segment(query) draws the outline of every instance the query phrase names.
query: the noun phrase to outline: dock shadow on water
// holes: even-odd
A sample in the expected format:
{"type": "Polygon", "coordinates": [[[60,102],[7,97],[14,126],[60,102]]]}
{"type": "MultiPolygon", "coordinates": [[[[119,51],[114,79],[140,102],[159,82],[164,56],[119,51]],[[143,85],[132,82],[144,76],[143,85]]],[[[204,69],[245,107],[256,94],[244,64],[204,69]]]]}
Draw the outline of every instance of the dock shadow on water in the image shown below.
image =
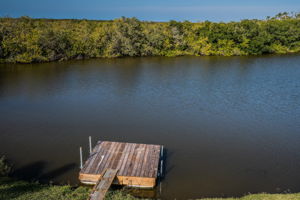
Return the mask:
{"type": "Polygon", "coordinates": [[[190,198],[240,196],[248,193],[269,192],[300,192],[300,176],[299,172],[300,160],[300,54],[287,55],[248,57],[190,57],[164,58],[160,57],[142,58],[98,59],[25,65],[13,64],[0,65],[0,151],[15,162],[17,170],[15,175],[27,179],[39,179],[67,183],[78,184],[79,162],[78,146],[83,146],[86,158],[88,150],[88,136],[92,136],[93,140],[127,142],[164,145],[168,151],[166,157],[165,176],[161,186],[156,187],[155,196],[161,190],[161,199],[186,199],[190,198]]]}
{"type": "Polygon", "coordinates": [[[19,179],[23,180],[32,181],[38,181],[42,183],[47,183],[52,182],[58,177],[64,176],[63,175],[67,172],[76,170],[77,164],[73,163],[67,164],[63,166],[57,168],[53,170],[46,170],[47,164],[47,162],[43,161],[38,161],[31,164],[18,168],[13,172],[12,176],[19,179]]]}

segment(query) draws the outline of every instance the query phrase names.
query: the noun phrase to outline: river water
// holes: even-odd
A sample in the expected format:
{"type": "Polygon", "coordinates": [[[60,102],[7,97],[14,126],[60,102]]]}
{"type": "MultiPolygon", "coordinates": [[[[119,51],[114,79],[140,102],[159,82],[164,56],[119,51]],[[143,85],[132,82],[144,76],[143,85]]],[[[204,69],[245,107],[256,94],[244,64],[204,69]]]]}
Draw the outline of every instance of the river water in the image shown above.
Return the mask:
{"type": "Polygon", "coordinates": [[[155,191],[146,191],[142,194],[152,193],[163,199],[185,199],[190,198],[240,196],[250,193],[267,192],[273,193],[290,192],[300,192],[300,55],[246,57],[182,57],[170,58],[160,57],[138,58],[97,59],[37,64],[0,64],[0,153],[6,155],[15,165],[15,176],[26,179],[36,179],[55,182],[76,184],[79,170],[79,146],[83,146],[86,158],[88,151],[88,136],[92,136],[94,143],[98,140],[161,144],[167,149],[166,170],[165,178],[162,183],[155,191]]]}

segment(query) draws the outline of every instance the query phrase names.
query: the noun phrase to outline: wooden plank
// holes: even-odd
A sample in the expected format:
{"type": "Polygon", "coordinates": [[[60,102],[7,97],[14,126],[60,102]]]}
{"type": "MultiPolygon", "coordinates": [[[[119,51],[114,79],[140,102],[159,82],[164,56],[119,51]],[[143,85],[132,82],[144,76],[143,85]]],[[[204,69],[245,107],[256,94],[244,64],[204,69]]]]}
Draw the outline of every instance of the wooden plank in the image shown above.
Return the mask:
{"type": "Polygon", "coordinates": [[[90,168],[89,173],[93,174],[97,173],[97,170],[103,161],[105,157],[106,151],[106,149],[110,147],[110,144],[106,142],[103,142],[99,148],[98,151],[98,155],[94,162],[92,167],[90,168]]]}
{"type": "Polygon", "coordinates": [[[135,163],[138,152],[137,150],[140,146],[142,144],[137,144],[135,147],[133,154],[133,155],[129,161],[128,159],[128,164],[126,169],[125,170],[125,174],[129,176],[131,175],[133,169],[134,163],[135,163]]]}
{"type": "MultiPolygon", "coordinates": [[[[152,188],[154,187],[156,182],[156,178],[140,177],[119,176],[118,176],[115,178],[113,183],[121,185],[136,186],[148,188],[152,188]]],[[[94,175],[86,174],[80,174],[80,180],[87,180],[87,179],[93,182],[96,184],[101,176],[102,175],[98,175],[92,174],[94,175]]]]}
{"type": "Polygon", "coordinates": [[[133,167],[132,167],[133,169],[131,175],[132,176],[136,176],[137,173],[138,175],[140,168],[140,167],[143,161],[143,156],[145,152],[146,148],[146,145],[145,144],[141,144],[140,148],[139,148],[137,153],[136,162],[135,162],[133,167]]]}
{"type": "Polygon", "coordinates": [[[112,183],[115,178],[118,171],[119,170],[111,169],[107,169],[101,177],[98,182],[95,186],[93,190],[93,191],[90,196],[90,200],[103,200],[106,194],[112,183]]]}
{"type": "Polygon", "coordinates": [[[126,154],[124,154],[124,158],[123,163],[122,163],[120,168],[119,175],[123,175],[127,164],[128,160],[132,154],[132,153],[134,150],[135,144],[127,144],[128,146],[126,154]]]}
{"type": "Polygon", "coordinates": [[[149,145],[146,145],[142,161],[140,165],[138,170],[137,171],[135,175],[137,177],[142,177],[146,167],[147,167],[147,159],[149,152],[149,145]]]}
{"type": "Polygon", "coordinates": [[[113,150],[109,152],[111,156],[110,157],[108,161],[107,160],[105,167],[104,165],[104,169],[111,168],[113,162],[116,158],[118,151],[121,145],[121,143],[116,143],[114,148],[113,150]]]}
{"type": "Polygon", "coordinates": [[[152,153],[153,145],[148,145],[147,151],[148,149],[148,156],[147,154],[145,165],[144,163],[145,167],[144,166],[143,171],[141,175],[139,176],[143,177],[147,177],[149,173],[149,169],[151,157],[152,153]]]}
{"type": "Polygon", "coordinates": [[[120,175],[120,171],[124,162],[126,162],[126,158],[127,158],[129,153],[129,149],[131,146],[131,145],[127,143],[123,143],[125,144],[125,147],[122,154],[119,162],[116,168],[117,169],[119,169],[118,175],[120,175]]]}
{"type": "Polygon", "coordinates": [[[113,162],[112,163],[111,168],[114,169],[118,169],[117,166],[118,168],[120,161],[121,163],[121,158],[124,152],[125,147],[126,145],[125,143],[121,143],[120,149],[119,149],[115,158],[113,162]]]}
{"type": "Polygon", "coordinates": [[[155,187],[156,182],[156,178],[141,177],[137,177],[121,176],[117,176],[117,179],[120,181],[121,185],[133,186],[136,187],[147,188],[151,188],[155,187]]]}
{"type": "Polygon", "coordinates": [[[105,169],[104,167],[108,161],[109,158],[111,154],[110,153],[110,152],[113,148],[115,143],[110,142],[106,142],[107,144],[107,148],[105,148],[104,155],[103,161],[101,162],[99,166],[97,166],[97,168],[95,170],[95,174],[99,174],[103,173],[105,169]]]}
{"type": "Polygon", "coordinates": [[[147,162],[144,169],[143,168],[144,173],[143,171],[143,177],[148,177],[150,173],[151,165],[151,161],[153,158],[152,159],[153,155],[153,152],[154,146],[152,145],[147,148],[149,148],[148,152],[149,151],[147,158],[147,162]]]}
{"type": "Polygon", "coordinates": [[[100,174],[84,174],[80,173],[79,175],[79,179],[82,183],[95,185],[101,176],[100,174]]]}
{"type": "Polygon", "coordinates": [[[148,168],[147,172],[148,170],[147,177],[154,177],[152,176],[153,172],[154,168],[155,170],[155,161],[156,157],[155,153],[157,153],[156,150],[155,146],[153,146],[153,148],[151,150],[151,156],[149,162],[149,170],[148,168]]]}
{"type": "Polygon", "coordinates": [[[116,155],[116,153],[120,145],[120,143],[115,142],[111,142],[113,143],[113,147],[111,151],[110,150],[108,159],[105,164],[103,168],[104,169],[110,168],[110,166],[112,162],[116,155]]]}
{"type": "Polygon", "coordinates": [[[84,166],[81,171],[83,172],[81,173],[86,173],[90,170],[91,166],[94,161],[94,160],[97,156],[99,154],[95,153],[97,152],[96,149],[98,149],[101,143],[100,144],[98,143],[94,149],[92,153],[88,159],[86,163],[88,164],[84,165],[84,166]]]}
{"type": "Polygon", "coordinates": [[[93,166],[93,168],[91,168],[90,173],[96,174],[97,172],[97,170],[103,162],[104,158],[105,158],[106,152],[108,150],[106,150],[109,146],[108,147],[108,143],[103,143],[100,148],[99,151],[98,156],[95,160],[95,162],[93,166]]]}
{"type": "Polygon", "coordinates": [[[160,146],[157,146],[156,144],[155,149],[153,155],[154,155],[154,159],[151,162],[151,166],[150,173],[149,177],[155,177],[157,176],[158,168],[160,160],[160,146]]]}
{"type": "Polygon", "coordinates": [[[93,152],[90,157],[92,156],[95,158],[91,159],[88,159],[87,164],[88,165],[86,169],[82,172],[85,173],[90,173],[95,162],[96,164],[97,160],[98,155],[99,157],[99,152],[101,148],[102,145],[101,144],[102,142],[99,143],[98,141],[98,143],[94,149],[93,148],[93,152]]]}
{"type": "Polygon", "coordinates": [[[134,152],[135,146],[138,144],[130,144],[131,146],[129,154],[127,155],[126,162],[123,163],[125,164],[121,167],[120,172],[119,174],[121,175],[125,175],[126,171],[125,171],[127,167],[129,164],[129,159],[130,161],[132,157],[134,152]]]}
{"type": "Polygon", "coordinates": [[[100,153],[102,149],[103,144],[101,141],[94,149],[94,150],[92,154],[94,157],[94,159],[92,160],[87,161],[90,162],[89,165],[89,166],[86,170],[87,173],[91,173],[93,169],[93,166],[96,165],[94,164],[99,162],[99,157],[101,157],[101,153],[100,153]]]}

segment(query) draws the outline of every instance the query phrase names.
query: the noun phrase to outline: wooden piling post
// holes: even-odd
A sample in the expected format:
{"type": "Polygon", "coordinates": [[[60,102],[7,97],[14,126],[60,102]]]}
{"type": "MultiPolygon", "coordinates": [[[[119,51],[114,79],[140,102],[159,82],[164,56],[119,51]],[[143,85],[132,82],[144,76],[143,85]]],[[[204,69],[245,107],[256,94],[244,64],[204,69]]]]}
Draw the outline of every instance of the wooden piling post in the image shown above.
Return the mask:
{"type": "Polygon", "coordinates": [[[159,190],[161,196],[162,193],[162,182],[160,180],[159,185],[159,190]]]}
{"type": "Polygon", "coordinates": [[[164,152],[164,148],[162,145],[161,150],[161,157],[160,170],[160,177],[163,177],[163,161],[164,157],[163,150],[164,152]]]}
{"type": "Polygon", "coordinates": [[[83,163],[82,152],[82,147],[80,147],[80,169],[84,168],[83,167],[83,163]]]}
{"type": "Polygon", "coordinates": [[[161,160],[160,169],[160,175],[162,179],[163,176],[163,160],[161,160]]]}
{"type": "Polygon", "coordinates": [[[90,135],[89,137],[89,145],[90,155],[92,152],[92,140],[90,135]]]}

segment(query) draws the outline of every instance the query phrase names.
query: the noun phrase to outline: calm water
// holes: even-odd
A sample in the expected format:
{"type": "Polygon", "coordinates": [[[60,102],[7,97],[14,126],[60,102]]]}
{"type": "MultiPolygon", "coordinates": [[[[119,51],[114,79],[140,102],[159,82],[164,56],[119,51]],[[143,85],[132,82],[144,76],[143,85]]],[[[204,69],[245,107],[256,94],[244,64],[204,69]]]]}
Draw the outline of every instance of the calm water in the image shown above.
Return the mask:
{"type": "Polygon", "coordinates": [[[167,156],[166,177],[162,184],[162,194],[156,191],[156,195],[164,199],[181,199],[201,197],[240,196],[248,193],[265,192],[300,192],[300,55],[249,57],[218,57],[138,58],[106,59],[25,65],[0,65],[0,152],[7,155],[15,164],[17,176],[24,178],[37,178],[50,181],[76,183],[79,170],[79,146],[83,145],[85,152],[88,152],[88,136],[92,136],[94,140],[108,140],[130,142],[162,144],[168,149],[167,156]]]}

